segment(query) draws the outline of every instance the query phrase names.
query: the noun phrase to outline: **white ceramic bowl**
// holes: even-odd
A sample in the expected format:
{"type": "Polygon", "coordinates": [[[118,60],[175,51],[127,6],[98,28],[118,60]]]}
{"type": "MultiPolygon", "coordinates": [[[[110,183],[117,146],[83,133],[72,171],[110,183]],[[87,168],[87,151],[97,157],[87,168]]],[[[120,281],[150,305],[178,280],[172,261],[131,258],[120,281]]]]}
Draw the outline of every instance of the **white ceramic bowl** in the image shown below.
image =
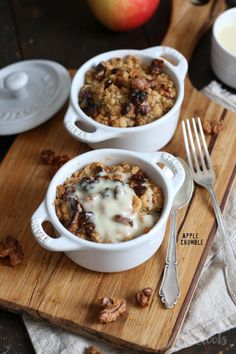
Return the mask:
{"type": "Polygon", "coordinates": [[[166,152],[140,153],[122,150],[110,149],[102,149],[83,154],[73,159],[64,165],[56,174],[53,178],[49,186],[45,199],[36,211],[32,217],[31,223],[33,234],[37,241],[42,247],[52,251],[64,251],[68,257],[81,266],[95,271],[106,272],[115,272],[127,270],[137,266],[150,258],[157,250],[160,246],[163,240],[167,221],[171,208],[174,196],[181,186],[184,180],[185,174],[183,167],[176,158],[166,152]],[[102,161],[106,164],[110,165],[119,163],[126,161],[132,164],[136,164],[142,168],[152,180],[161,186],[164,194],[164,207],[160,219],[149,232],[126,242],[109,244],[97,243],[79,238],[70,232],[62,225],[57,217],[54,205],[54,201],[56,196],[56,187],[64,182],[72,173],[95,161],[102,161]],[[50,221],[60,236],[59,238],[52,238],[43,231],[42,223],[46,220],[50,221]],[[173,173],[173,178],[167,177],[161,168],[156,163],[161,162],[170,168],[173,173]]]}
{"type": "Polygon", "coordinates": [[[172,48],[163,46],[159,46],[140,51],[141,50],[117,50],[104,53],[97,56],[86,62],[77,72],[72,82],[70,97],[70,104],[64,119],[64,124],[66,129],[72,136],[80,141],[85,142],[93,148],[118,148],[136,151],[141,151],[146,152],[159,150],[169,142],[175,131],[178,121],[180,109],[184,95],[184,78],[186,74],[188,65],[186,60],[182,54],[172,48]],[[161,56],[164,61],[164,70],[173,80],[177,89],[177,99],[172,109],[160,118],[153,122],[142,126],[126,128],[120,128],[107,126],[97,122],[83,112],[78,103],[78,95],[81,88],[84,84],[85,74],[88,70],[102,61],[108,60],[114,57],[118,57],[122,58],[128,55],[134,55],[139,57],[145,62],[149,64],[153,59],[161,56]],[[175,65],[166,60],[165,57],[175,63],[175,65]]]}
{"type": "Polygon", "coordinates": [[[217,77],[224,83],[233,88],[236,88],[236,55],[231,53],[222,46],[218,39],[219,34],[222,29],[226,26],[232,25],[236,23],[236,7],[226,11],[221,14],[216,20],[213,27],[211,49],[211,65],[214,72],[217,77]]]}

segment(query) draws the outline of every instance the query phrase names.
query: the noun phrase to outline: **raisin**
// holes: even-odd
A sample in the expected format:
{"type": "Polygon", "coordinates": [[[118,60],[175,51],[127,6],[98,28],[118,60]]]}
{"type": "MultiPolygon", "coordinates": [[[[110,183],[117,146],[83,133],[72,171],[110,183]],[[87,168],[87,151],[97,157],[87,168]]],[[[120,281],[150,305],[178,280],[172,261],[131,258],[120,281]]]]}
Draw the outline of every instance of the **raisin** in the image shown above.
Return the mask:
{"type": "MultiPolygon", "coordinates": [[[[94,171],[96,175],[98,175],[104,171],[102,167],[100,166],[96,166],[95,171],[94,171]]],[[[100,177],[99,175],[98,177],[100,177]]]]}
{"type": "Polygon", "coordinates": [[[72,210],[78,210],[78,202],[75,198],[71,197],[70,199],[69,197],[69,203],[72,210]]]}
{"type": "Polygon", "coordinates": [[[104,82],[104,84],[105,90],[107,88],[113,83],[112,80],[108,79],[104,82]]]}
{"type": "Polygon", "coordinates": [[[118,76],[117,76],[115,80],[115,83],[118,88],[123,88],[121,87],[125,86],[125,83],[122,77],[118,76]]]}
{"type": "Polygon", "coordinates": [[[135,91],[137,90],[133,91],[130,97],[131,102],[136,105],[139,105],[143,103],[146,99],[148,94],[146,93],[148,92],[142,91],[135,91]]]}
{"type": "Polygon", "coordinates": [[[129,218],[125,217],[124,217],[121,215],[115,215],[114,217],[114,221],[118,223],[120,223],[124,225],[130,225],[132,228],[133,224],[133,220],[129,218]]]}
{"type": "Polygon", "coordinates": [[[138,184],[142,184],[148,181],[148,178],[146,174],[141,170],[139,170],[139,171],[131,176],[130,180],[138,184]]]}
{"type": "Polygon", "coordinates": [[[102,81],[103,80],[105,76],[106,67],[102,62],[98,64],[95,68],[94,78],[99,81],[102,81]]]}
{"type": "Polygon", "coordinates": [[[125,115],[132,111],[134,107],[132,103],[127,103],[129,104],[124,105],[121,110],[121,114],[124,115],[125,115]]]}
{"type": "Polygon", "coordinates": [[[146,186],[142,185],[137,185],[133,187],[134,190],[136,195],[139,197],[140,197],[146,192],[147,188],[146,186]]]}
{"type": "Polygon", "coordinates": [[[80,100],[86,105],[89,103],[87,102],[91,102],[93,97],[92,96],[92,91],[91,93],[90,89],[86,88],[87,89],[81,90],[79,97],[80,95],[80,100]]]}
{"type": "Polygon", "coordinates": [[[93,117],[91,118],[95,118],[98,114],[98,106],[93,102],[88,102],[86,106],[84,107],[84,111],[87,115],[93,117]]]}
{"type": "Polygon", "coordinates": [[[112,68],[111,74],[117,74],[122,70],[119,68],[114,68],[113,70],[112,68]]]}

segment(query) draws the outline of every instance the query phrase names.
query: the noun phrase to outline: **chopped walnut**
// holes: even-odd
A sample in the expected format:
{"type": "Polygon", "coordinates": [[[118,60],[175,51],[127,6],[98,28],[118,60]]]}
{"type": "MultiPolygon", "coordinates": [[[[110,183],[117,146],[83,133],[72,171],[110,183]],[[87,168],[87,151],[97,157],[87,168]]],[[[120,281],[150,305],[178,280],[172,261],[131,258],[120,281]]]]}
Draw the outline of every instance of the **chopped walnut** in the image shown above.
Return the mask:
{"type": "Polygon", "coordinates": [[[140,91],[144,91],[148,89],[149,88],[149,84],[147,80],[144,78],[134,78],[131,82],[131,86],[132,88],[140,91]]]}
{"type": "Polygon", "coordinates": [[[208,135],[210,135],[212,131],[211,123],[208,121],[203,121],[203,124],[202,124],[204,132],[208,135]]]}
{"type": "Polygon", "coordinates": [[[71,219],[71,222],[68,228],[70,232],[76,232],[78,228],[78,221],[80,216],[80,212],[77,210],[76,210],[73,215],[71,219]]]}
{"type": "Polygon", "coordinates": [[[152,288],[148,287],[140,291],[136,294],[136,299],[139,304],[141,307],[145,307],[149,306],[151,298],[153,292],[152,288]]]}
{"type": "Polygon", "coordinates": [[[98,302],[101,308],[99,312],[98,319],[99,323],[108,323],[116,321],[116,320],[120,315],[124,315],[126,311],[127,307],[126,301],[124,299],[103,297],[105,298],[99,298],[98,302]]]}
{"type": "Polygon", "coordinates": [[[204,132],[208,135],[217,134],[224,129],[224,126],[223,121],[220,121],[214,120],[210,122],[210,121],[205,120],[204,122],[203,120],[203,128],[204,132]]]}
{"type": "Polygon", "coordinates": [[[86,349],[86,354],[102,354],[102,352],[95,347],[94,346],[90,346],[90,347],[86,349]]]}
{"type": "Polygon", "coordinates": [[[212,125],[212,129],[213,133],[217,134],[224,129],[224,126],[223,121],[221,121],[213,120],[211,124],[212,125]]]}
{"type": "Polygon", "coordinates": [[[52,162],[52,171],[54,175],[59,169],[59,168],[63,166],[64,164],[70,160],[70,158],[66,155],[58,155],[57,157],[56,155],[52,162]]]}
{"type": "Polygon", "coordinates": [[[51,175],[53,176],[57,171],[60,167],[70,160],[70,158],[66,155],[55,155],[55,152],[49,149],[47,150],[45,150],[41,151],[40,158],[43,164],[51,165],[52,169],[51,170],[51,175]]]}
{"type": "Polygon", "coordinates": [[[150,74],[152,75],[156,75],[160,74],[161,71],[164,65],[164,61],[159,59],[155,59],[153,60],[152,60],[150,68],[150,74]]]}
{"type": "Polygon", "coordinates": [[[9,235],[8,235],[5,240],[0,242],[0,257],[2,258],[9,257],[10,264],[13,268],[14,267],[21,264],[23,260],[24,255],[20,244],[19,244],[18,240],[13,237],[9,235]]]}

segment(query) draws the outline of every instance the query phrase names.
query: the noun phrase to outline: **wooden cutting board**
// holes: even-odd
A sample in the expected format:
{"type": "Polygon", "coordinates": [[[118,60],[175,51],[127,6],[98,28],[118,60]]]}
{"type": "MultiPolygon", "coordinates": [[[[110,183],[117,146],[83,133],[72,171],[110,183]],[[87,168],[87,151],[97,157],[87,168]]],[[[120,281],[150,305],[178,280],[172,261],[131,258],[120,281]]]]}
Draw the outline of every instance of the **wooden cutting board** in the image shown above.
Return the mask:
{"type": "MultiPolygon", "coordinates": [[[[0,205],[1,214],[0,223],[0,238],[10,234],[18,238],[23,248],[25,257],[22,265],[15,269],[10,268],[4,261],[0,261],[0,303],[2,307],[30,315],[74,332],[106,340],[125,349],[131,349],[132,353],[139,352],[149,352],[162,353],[171,347],[182,324],[198,281],[200,274],[213,240],[216,228],[214,215],[207,192],[197,186],[192,200],[186,209],[182,210],[178,216],[178,243],[177,247],[181,296],[176,306],[172,309],[165,309],[158,295],[165,259],[168,237],[168,229],[163,243],[160,249],[148,262],[130,271],[113,274],[105,274],[89,271],[74,264],[62,253],[55,253],[44,250],[36,243],[31,234],[30,223],[31,216],[44,197],[49,183],[48,167],[39,163],[40,150],[52,149],[57,153],[68,154],[71,158],[88,150],[87,146],[72,139],[63,128],[63,118],[66,108],[65,106],[55,117],[45,124],[29,132],[19,135],[0,166],[0,188],[1,192],[0,205]],[[111,294],[128,300],[128,315],[109,325],[102,325],[97,322],[97,297],[111,294]],[[134,296],[137,291],[148,286],[156,290],[150,307],[142,309],[136,306],[134,296]],[[196,233],[204,245],[181,245],[184,233],[196,233]]],[[[235,113],[231,113],[210,101],[192,87],[188,79],[186,79],[186,93],[180,119],[198,115],[224,121],[225,128],[220,134],[208,138],[209,148],[217,176],[217,181],[215,187],[216,193],[223,209],[234,183],[236,142],[235,138],[236,124],[235,113]]],[[[202,32],[209,26],[211,18],[223,9],[223,2],[218,2],[214,9],[209,5],[194,8],[188,1],[174,0],[171,25],[163,43],[173,46],[189,57],[202,32]]],[[[185,157],[180,124],[175,135],[165,150],[180,157],[185,157]]]]}

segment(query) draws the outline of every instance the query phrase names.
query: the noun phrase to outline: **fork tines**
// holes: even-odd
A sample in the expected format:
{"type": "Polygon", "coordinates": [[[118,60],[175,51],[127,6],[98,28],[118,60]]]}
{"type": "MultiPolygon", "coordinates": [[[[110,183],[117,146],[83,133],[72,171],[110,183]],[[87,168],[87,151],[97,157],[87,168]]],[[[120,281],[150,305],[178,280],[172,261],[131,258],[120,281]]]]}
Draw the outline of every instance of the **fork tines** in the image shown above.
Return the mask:
{"type": "Polygon", "coordinates": [[[197,172],[206,170],[211,168],[211,161],[208,150],[200,118],[198,116],[197,121],[197,125],[195,118],[192,118],[192,129],[189,119],[182,121],[182,129],[183,133],[186,152],[188,163],[193,172],[197,172]],[[192,132],[193,129],[194,135],[192,132]]]}

